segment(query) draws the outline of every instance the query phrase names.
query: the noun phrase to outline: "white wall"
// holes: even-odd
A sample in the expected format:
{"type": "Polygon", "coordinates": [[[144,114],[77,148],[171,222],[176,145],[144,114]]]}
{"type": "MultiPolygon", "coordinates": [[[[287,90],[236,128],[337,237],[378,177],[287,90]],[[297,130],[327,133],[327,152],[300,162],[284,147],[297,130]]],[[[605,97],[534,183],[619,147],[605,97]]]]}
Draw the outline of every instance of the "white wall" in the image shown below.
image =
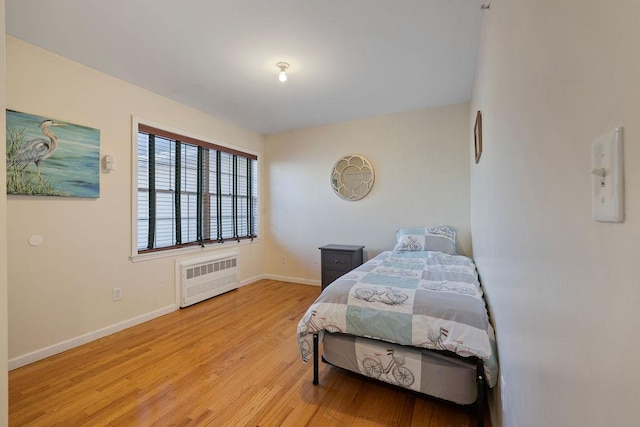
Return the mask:
{"type": "MultiPolygon", "coordinates": [[[[116,159],[117,171],[101,175],[100,199],[90,199],[8,196],[9,358],[28,363],[32,352],[42,355],[42,350],[83,336],[141,316],[154,315],[174,308],[174,258],[133,263],[129,260],[132,234],[131,213],[131,119],[134,115],[206,138],[241,147],[262,154],[263,136],[108,76],[13,38],[7,36],[7,108],[97,128],[101,130],[101,155],[110,154],[116,159]],[[35,234],[44,236],[44,245],[33,247],[28,244],[28,237],[35,234]],[[119,302],[112,302],[113,287],[123,287],[125,297],[119,302]]],[[[262,241],[241,245],[241,282],[263,274],[262,241]]]]}
{"type": "Polygon", "coordinates": [[[635,426],[640,418],[640,369],[640,344],[637,339],[640,326],[640,283],[637,268],[640,252],[640,148],[640,107],[639,2],[635,0],[538,0],[494,0],[484,19],[475,89],[469,121],[471,128],[475,109],[481,109],[484,117],[484,152],[479,165],[471,164],[471,225],[474,255],[495,316],[502,374],[506,383],[503,402],[496,401],[504,426],[635,426]],[[624,126],[626,221],[622,224],[598,223],[591,219],[590,147],[593,139],[619,125],[624,126]]]}
{"type": "Polygon", "coordinates": [[[470,254],[469,209],[468,127],[469,104],[462,104],[378,117],[267,136],[265,142],[265,156],[267,163],[265,191],[267,234],[265,253],[265,273],[306,283],[320,283],[319,247],[328,243],[365,245],[370,257],[382,251],[392,249],[395,243],[395,232],[399,227],[449,224],[457,227],[461,252],[470,254]],[[341,156],[355,153],[363,155],[374,165],[375,181],[372,191],[361,201],[344,201],[335,194],[330,185],[330,172],[341,156]],[[287,264],[282,264],[282,256],[286,256],[287,264]]]}
{"type": "MultiPolygon", "coordinates": [[[[8,378],[7,367],[8,351],[7,276],[7,212],[6,185],[6,153],[5,149],[0,149],[0,426],[8,426],[8,378]]],[[[0,0],[0,70],[5,70],[5,0],[0,0]]],[[[0,107],[4,110],[6,99],[6,90],[5,79],[0,79],[0,107]]],[[[6,132],[3,131],[0,137],[0,147],[4,147],[6,142],[6,132]]],[[[0,114],[0,128],[4,130],[6,118],[5,114],[0,114]]]]}

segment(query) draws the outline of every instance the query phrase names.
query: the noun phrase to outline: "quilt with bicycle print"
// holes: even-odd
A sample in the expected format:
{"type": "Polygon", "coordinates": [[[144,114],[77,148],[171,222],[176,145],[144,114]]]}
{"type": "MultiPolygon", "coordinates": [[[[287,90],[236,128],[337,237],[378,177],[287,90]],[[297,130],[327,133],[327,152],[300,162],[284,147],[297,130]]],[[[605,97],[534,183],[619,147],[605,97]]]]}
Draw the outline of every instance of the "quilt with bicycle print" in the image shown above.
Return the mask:
{"type": "Polygon", "coordinates": [[[309,308],[299,323],[297,330],[298,345],[303,361],[308,361],[313,355],[312,334],[318,333],[321,341],[325,331],[332,333],[341,333],[374,339],[402,345],[435,350],[447,350],[464,357],[475,356],[483,360],[487,382],[492,388],[495,384],[497,375],[497,364],[495,356],[495,340],[473,259],[459,255],[451,255],[435,251],[422,251],[404,252],[388,251],[380,254],[330,284],[309,308]]]}

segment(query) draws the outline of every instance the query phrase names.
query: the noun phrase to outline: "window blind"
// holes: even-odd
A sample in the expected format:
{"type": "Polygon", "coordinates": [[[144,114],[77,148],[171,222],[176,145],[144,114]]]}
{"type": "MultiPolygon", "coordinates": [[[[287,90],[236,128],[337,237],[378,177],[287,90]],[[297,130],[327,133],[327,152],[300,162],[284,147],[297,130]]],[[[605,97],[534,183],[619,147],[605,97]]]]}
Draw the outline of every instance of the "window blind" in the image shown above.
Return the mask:
{"type": "Polygon", "coordinates": [[[137,245],[139,253],[168,249],[191,245],[200,245],[231,240],[252,239],[257,236],[258,208],[257,156],[140,124],[138,130],[138,214],[137,245]]]}

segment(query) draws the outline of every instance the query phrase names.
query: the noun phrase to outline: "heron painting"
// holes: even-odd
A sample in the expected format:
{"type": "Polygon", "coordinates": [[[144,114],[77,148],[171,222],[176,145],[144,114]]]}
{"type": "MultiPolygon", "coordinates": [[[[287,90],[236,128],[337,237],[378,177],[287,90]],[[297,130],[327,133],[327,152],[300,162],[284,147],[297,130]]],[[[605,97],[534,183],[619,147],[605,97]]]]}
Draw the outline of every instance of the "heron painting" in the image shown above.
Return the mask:
{"type": "Polygon", "coordinates": [[[90,198],[99,198],[99,186],[100,130],[11,110],[6,110],[7,146],[7,193],[18,195],[58,196],[90,198]]]}

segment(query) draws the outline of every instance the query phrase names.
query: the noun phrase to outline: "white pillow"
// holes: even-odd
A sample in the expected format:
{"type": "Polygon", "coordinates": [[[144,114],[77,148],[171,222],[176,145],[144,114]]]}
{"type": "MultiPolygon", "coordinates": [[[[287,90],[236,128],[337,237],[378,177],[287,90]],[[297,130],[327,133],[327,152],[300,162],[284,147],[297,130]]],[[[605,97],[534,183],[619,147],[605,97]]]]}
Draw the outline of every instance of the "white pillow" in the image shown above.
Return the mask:
{"type": "Polygon", "coordinates": [[[418,227],[402,228],[396,232],[397,243],[393,251],[438,251],[452,255],[456,255],[456,233],[455,228],[448,226],[439,226],[435,227],[418,227]]]}

